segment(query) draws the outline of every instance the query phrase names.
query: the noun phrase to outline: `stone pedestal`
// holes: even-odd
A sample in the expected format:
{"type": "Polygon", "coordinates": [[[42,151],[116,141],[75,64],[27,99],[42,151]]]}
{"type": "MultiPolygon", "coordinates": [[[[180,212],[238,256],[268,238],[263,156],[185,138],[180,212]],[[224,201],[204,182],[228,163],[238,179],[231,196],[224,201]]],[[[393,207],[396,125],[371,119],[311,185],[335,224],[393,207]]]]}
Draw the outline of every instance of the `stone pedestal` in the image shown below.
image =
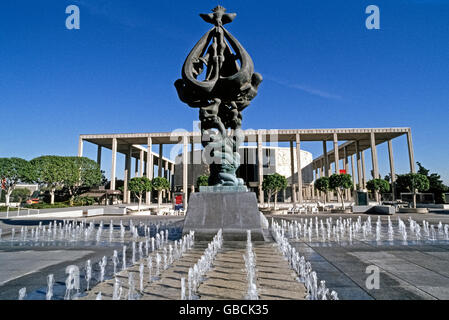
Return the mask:
{"type": "Polygon", "coordinates": [[[264,241],[263,230],[261,222],[261,215],[258,209],[256,194],[252,192],[198,192],[190,195],[189,204],[184,223],[183,234],[187,234],[191,230],[195,230],[195,239],[202,241],[210,241],[220,228],[223,230],[223,236],[224,240],[233,241],[246,241],[247,237],[247,230],[251,230],[251,236],[253,241],[264,241]]]}

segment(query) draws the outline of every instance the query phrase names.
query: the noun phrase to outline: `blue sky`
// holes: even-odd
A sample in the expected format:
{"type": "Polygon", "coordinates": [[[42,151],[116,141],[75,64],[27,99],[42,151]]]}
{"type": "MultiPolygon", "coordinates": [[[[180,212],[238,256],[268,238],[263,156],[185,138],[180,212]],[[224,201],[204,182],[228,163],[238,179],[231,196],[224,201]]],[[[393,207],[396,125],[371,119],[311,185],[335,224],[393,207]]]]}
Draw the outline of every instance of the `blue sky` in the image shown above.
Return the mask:
{"type": "MultiPolygon", "coordinates": [[[[44,154],[73,155],[77,153],[78,135],[86,133],[118,133],[170,131],[177,128],[192,129],[192,121],[197,119],[197,112],[179,101],[173,83],[180,75],[182,65],[190,49],[210,27],[199,16],[219,4],[238,14],[234,22],[227,27],[253,57],[255,67],[264,77],[258,96],[244,113],[244,128],[336,128],[369,127],[412,127],[416,160],[433,172],[439,172],[448,185],[449,178],[449,0],[411,0],[379,1],[346,0],[258,1],[227,1],[59,0],[5,0],[0,2],[0,116],[2,127],[0,142],[0,156],[30,159],[44,154]],[[81,30],[65,29],[65,8],[72,3],[78,5],[81,11],[81,30]],[[365,25],[365,8],[372,3],[380,7],[381,30],[366,30],[365,25]]],[[[405,136],[393,141],[397,173],[408,172],[408,157],[405,136]]],[[[387,146],[381,144],[378,148],[380,171],[383,176],[389,172],[387,146]]],[[[304,143],[303,147],[317,156],[322,152],[321,143],[304,143]]],[[[97,148],[85,142],[85,155],[95,159],[97,148]]],[[[104,167],[108,172],[110,152],[104,152],[104,167]]],[[[367,170],[372,166],[367,152],[367,170]]],[[[118,165],[123,167],[121,156],[118,165]]]]}

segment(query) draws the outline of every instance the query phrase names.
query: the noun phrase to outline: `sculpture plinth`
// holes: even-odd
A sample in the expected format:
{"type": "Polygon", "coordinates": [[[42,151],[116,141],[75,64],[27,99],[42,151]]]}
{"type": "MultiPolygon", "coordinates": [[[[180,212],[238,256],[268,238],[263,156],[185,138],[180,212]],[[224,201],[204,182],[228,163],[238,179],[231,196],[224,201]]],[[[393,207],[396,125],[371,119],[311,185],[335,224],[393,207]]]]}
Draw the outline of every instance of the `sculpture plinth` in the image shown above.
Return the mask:
{"type": "Polygon", "coordinates": [[[251,230],[251,237],[253,241],[264,241],[263,230],[261,220],[261,214],[258,209],[256,195],[252,192],[226,192],[222,193],[212,192],[200,192],[191,194],[183,229],[183,234],[187,234],[190,230],[195,230],[195,238],[201,241],[210,241],[220,228],[223,230],[223,239],[229,241],[245,241],[247,238],[247,230],[251,230]]]}

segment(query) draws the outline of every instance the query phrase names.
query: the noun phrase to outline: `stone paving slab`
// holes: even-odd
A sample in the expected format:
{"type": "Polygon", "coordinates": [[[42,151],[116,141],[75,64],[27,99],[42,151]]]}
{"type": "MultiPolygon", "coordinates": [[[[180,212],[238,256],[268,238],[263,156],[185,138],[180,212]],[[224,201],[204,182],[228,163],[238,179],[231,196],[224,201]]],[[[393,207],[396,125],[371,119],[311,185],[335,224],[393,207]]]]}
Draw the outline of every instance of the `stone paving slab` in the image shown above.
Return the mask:
{"type": "Polygon", "coordinates": [[[303,249],[310,243],[298,243],[292,240],[292,244],[296,247],[300,254],[311,258],[312,269],[317,270],[318,280],[326,280],[326,285],[331,289],[336,290],[339,295],[340,299],[376,299],[387,300],[400,299],[405,300],[410,299],[414,300],[425,299],[429,300],[436,299],[449,299],[449,257],[446,252],[449,246],[428,244],[422,244],[405,245],[398,243],[378,246],[374,243],[358,243],[354,245],[341,246],[337,244],[333,247],[319,246],[315,243],[309,246],[313,251],[303,249]],[[380,269],[380,289],[367,290],[365,282],[368,276],[365,268],[370,265],[377,265],[380,269]],[[325,262],[321,261],[316,255],[321,256],[325,262]]]}
{"type": "MultiPolygon", "coordinates": [[[[135,289],[139,296],[143,300],[176,299],[180,299],[180,282],[182,277],[187,277],[188,268],[192,266],[202,255],[206,247],[204,244],[196,244],[192,250],[186,252],[180,259],[176,261],[166,270],[161,269],[161,273],[157,278],[155,274],[155,258],[157,251],[151,254],[153,261],[152,282],[149,282],[149,272],[146,263],[146,259],[139,261],[134,265],[118,273],[117,277],[121,282],[123,293],[121,299],[126,301],[129,288],[128,283],[129,272],[134,273],[135,289]],[[139,267],[140,263],[144,263],[144,289],[142,293],[139,292],[140,288],[140,278],[139,267]]],[[[83,297],[82,300],[94,300],[98,292],[102,292],[103,300],[112,300],[113,292],[114,279],[110,279],[99,284],[90,290],[87,296],[83,297]]]]}
{"type": "Polygon", "coordinates": [[[28,250],[24,251],[18,251],[6,252],[0,251],[0,286],[7,282],[25,275],[33,273],[53,265],[59,264],[67,260],[74,260],[79,259],[93,253],[93,251],[84,250],[74,251],[75,250],[68,251],[64,250],[44,251],[39,251],[28,250]]]}
{"type": "MultiPolygon", "coordinates": [[[[225,242],[223,249],[218,253],[211,269],[205,276],[198,289],[198,299],[205,300],[220,300],[224,299],[239,300],[245,299],[247,291],[247,282],[245,266],[243,256],[246,250],[246,242],[225,242]]],[[[305,298],[305,287],[296,280],[296,275],[273,243],[255,242],[253,248],[256,256],[257,284],[260,299],[276,300],[281,299],[294,299],[301,300],[305,298]]],[[[148,281],[148,271],[145,267],[144,277],[145,281],[144,289],[139,298],[143,300],[180,300],[181,278],[186,278],[186,287],[188,269],[196,263],[207,247],[206,243],[196,243],[194,248],[168,268],[161,273],[159,279],[150,283],[148,281]]],[[[82,300],[94,300],[98,292],[102,292],[102,299],[107,300],[112,299],[114,280],[110,279],[95,286],[82,300]]],[[[123,290],[122,299],[127,299],[128,287],[128,272],[133,272],[137,291],[139,287],[139,263],[118,274],[117,278],[121,281],[123,290]]]]}
{"type": "MultiPolygon", "coordinates": [[[[257,286],[260,299],[272,300],[279,299],[294,299],[301,300],[305,298],[305,289],[303,285],[296,281],[296,275],[290,268],[287,261],[284,259],[273,243],[255,242],[253,248],[256,258],[257,280],[257,286]]],[[[244,242],[236,243],[225,243],[224,252],[218,255],[214,264],[214,270],[210,272],[206,275],[207,280],[199,287],[198,293],[202,299],[244,299],[247,293],[247,284],[245,267],[243,258],[246,248],[244,242]],[[232,280],[222,280],[232,274],[232,280]],[[221,273],[226,269],[226,275],[221,273]]]]}

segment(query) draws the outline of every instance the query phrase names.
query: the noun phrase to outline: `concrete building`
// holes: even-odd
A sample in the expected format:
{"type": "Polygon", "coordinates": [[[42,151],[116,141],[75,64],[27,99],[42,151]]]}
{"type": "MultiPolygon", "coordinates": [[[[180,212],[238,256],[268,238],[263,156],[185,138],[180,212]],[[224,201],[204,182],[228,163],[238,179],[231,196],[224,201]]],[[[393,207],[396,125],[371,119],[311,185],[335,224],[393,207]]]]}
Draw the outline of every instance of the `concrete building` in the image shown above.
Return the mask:
{"type": "MultiPolygon", "coordinates": [[[[257,155],[256,159],[257,181],[257,187],[260,203],[264,202],[262,187],[263,175],[265,174],[263,161],[264,143],[273,142],[288,142],[290,146],[290,160],[292,202],[302,202],[307,198],[317,199],[319,195],[316,195],[311,185],[305,185],[303,177],[303,171],[294,168],[303,168],[303,156],[297,157],[301,152],[301,141],[315,141],[323,144],[323,154],[313,159],[310,165],[313,172],[313,178],[332,175],[330,164],[334,163],[334,172],[339,173],[342,168],[352,175],[354,184],[364,188],[368,179],[365,163],[365,151],[369,150],[372,162],[372,170],[375,177],[379,176],[377,149],[378,144],[388,143],[389,164],[391,177],[395,177],[395,173],[392,140],[406,134],[410,168],[410,172],[415,172],[415,167],[411,128],[339,128],[341,129],[284,129],[262,130],[244,130],[245,143],[256,145],[257,155]],[[333,141],[333,150],[327,150],[327,141],[333,141]]],[[[160,133],[104,134],[84,135],[79,136],[78,156],[83,156],[83,142],[89,142],[98,146],[97,162],[101,165],[101,148],[107,148],[112,150],[111,167],[111,189],[115,189],[116,167],[117,152],[124,154],[126,159],[125,176],[130,177],[131,159],[135,158],[138,174],[152,178],[156,175],[153,164],[158,163],[158,176],[166,176],[171,180],[175,170],[175,162],[162,156],[163,146],[168,144],[177,145],[178,150],[182,150],[182,191],[184,195],[184,204],[186,208],[189,185],[195,185],[194,174],[189,176],[189,170],[193,168],[194,160],[187,160],[195,156],[195,152],[189,153],[189,144],[192,151],[201,144],[201,132],[162,132],[160,133]],[[159,154],[153,153],[152,148],[156,144],[160,145],[159,154]]],[[[147,196],[147,204],[151,200],[147,196]]]]}
{"type": "MultiPolygon", "coordinates": [[[[293,174],[291,170],[292,165],[289,147],[277,147],[263,146],[262,149],[263,176],[277,173],[287,177],[288,185],[292,186],[292,181],[296,179],[297,166],[296,153],[294,153],[293,165],[294,169],[293,174]]],[[[256,146],[242,146],[239,148],[240,160],[240,166],[236,173],[238,177],[243,179],[250,191],[258,193],[259,179],[257,163],[258,163],[258,154],[256,146]]],[[[209,166],[203,161],[201,161],[203,150],[195,150],[193,156],[191,151],[188,151],[188,190],[197,190],[196,182],[198,177],[205,174],[209,175],[209,166]],[[193,165],[190,164],[190,159],[194,159],[193,165]]],[[[301,149],[301,160],[303,185],[310,186],[313,182],[312,153],[301,149]]],[[[183,168],[182,163],[182,153],[176,157],[175,162],[174,187],[177,191],[182,189],[183,168]]],[[[291,201],[292,193],[290,186],[285,193],[281,194],[279,200],[291,201]]]]}

